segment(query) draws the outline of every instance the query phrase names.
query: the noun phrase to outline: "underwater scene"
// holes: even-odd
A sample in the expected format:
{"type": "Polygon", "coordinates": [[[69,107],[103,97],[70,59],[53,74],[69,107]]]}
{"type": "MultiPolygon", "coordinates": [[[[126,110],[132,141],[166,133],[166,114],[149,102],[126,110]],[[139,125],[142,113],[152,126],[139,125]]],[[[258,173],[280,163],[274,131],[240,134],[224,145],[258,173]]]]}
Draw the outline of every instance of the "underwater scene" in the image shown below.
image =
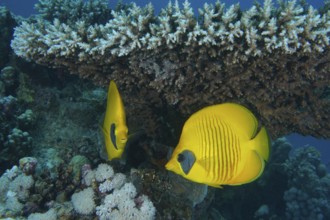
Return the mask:
{"type": "Polygon", "coordinates": [[[56,220],[87,219],[134,220],[326,220],[330,218],[330,1],[294,0],[221,1],[217,0],[128,1],[88,0],[0,0],[0,219],[56,220]]]}

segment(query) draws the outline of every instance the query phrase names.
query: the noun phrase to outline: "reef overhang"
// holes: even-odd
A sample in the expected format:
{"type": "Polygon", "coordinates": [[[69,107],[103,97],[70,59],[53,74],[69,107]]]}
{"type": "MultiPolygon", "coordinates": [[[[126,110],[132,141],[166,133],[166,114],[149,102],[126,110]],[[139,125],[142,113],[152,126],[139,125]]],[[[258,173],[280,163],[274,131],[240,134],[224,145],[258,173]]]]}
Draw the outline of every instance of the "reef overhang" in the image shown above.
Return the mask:
{"type": "MultiPolygon", "coordinates": [[[[264,1],[263,5],[256,5],[243,12],[237,4],[227,7],[219,2],[213,4],[205,4],[196,18],[188,1],[184,2],[181,8],[178,2],[170,3],[155,17],[151,4],[141,8],[134,4],[120,5],[114,10],[110,10],[105,0],[70,3],[70,2],[40,0],[37,7],[41,14],[39,17],[25,21],[15,29],[14,38],[11,44],[17,56],[48,66],[67,69],[71,73],[93,80],[96,84],[107,85],[111,79],[115,80],[121,89],[131,114],[145,116],[145,120],[161,122],[159,113],[155,109],[173,108],[185,117],[207,105],[226,102],[235,102],[245,105],[257,114],[274,138],[293,132],[325,138],[330,138],[330,54],[329,50],[330,28],[330,3],[326,2],[324,8],[318,9],[292,1],[282,2],[275,8],[271,0],[264,1]],[[66,7],[55,7],[62,3],[66,7]],[[80,7],[75,6],[80,3],[80,7]]],[[[151,122],[146,125],[151,131],[156,122],[151,122]]]]}

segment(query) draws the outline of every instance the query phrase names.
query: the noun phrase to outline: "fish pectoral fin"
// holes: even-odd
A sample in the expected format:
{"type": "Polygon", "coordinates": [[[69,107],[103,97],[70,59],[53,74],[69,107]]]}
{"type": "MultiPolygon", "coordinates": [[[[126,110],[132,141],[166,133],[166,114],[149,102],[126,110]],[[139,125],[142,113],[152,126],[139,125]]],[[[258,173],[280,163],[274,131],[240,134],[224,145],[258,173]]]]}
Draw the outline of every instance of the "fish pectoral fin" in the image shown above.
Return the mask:
{"type": "Polygon", "coordinates": [[[132,143],[133,142],[139,141],[138,140],[146,135],[146,131],[142,129],[139,130],[135,131],[134,131],[128,134],[128,138],[127,136],[128,141],[132,143]]]}
{"type": "Polygon", "coordinates": [[[106,134],[106,132],[102,125],[99,125],[99,129],[101,130],[103,134],[106,134]]]}
{"type": "Polygon", "coordinates": [[[211,168],[213,163],[217,160],[215,157],[206,157],[201,159],[200,159],[197,161],[196,162],[204,171],[208,173],[209,172],[211,168]]]}
{"type": "Polygon", "coordinates": [[[248,158],[245,166],[241,172],[228,183],[228,185],[239,185],[251,182],[258,178],[263,172],[265,166],[265,162],[262,158],[256,151],[252,150],[248,158]]]}

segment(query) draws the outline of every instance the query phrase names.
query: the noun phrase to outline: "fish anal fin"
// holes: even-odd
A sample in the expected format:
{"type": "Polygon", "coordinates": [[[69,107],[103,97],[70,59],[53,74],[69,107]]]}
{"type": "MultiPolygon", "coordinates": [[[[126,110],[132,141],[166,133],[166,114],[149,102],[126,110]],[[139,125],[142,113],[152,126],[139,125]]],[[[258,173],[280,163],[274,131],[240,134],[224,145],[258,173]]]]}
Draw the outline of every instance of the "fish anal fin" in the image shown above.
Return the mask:
{"type": "Polygon", "coordinates": [[[238,175],[228,182],[228,185],[239,185],[251,182],[257,179],[263,172],[265,164],[265,162],[262,158],[256,151],[253,150],[248,153],[250,154],[247,159],[245,166],[241,172],[238,175]]]}
{"type": "Polygon", "coordinates": [[[223,186],[219,184],[206,184],[209,186],[217,188],[223,188],[223,186]]]}

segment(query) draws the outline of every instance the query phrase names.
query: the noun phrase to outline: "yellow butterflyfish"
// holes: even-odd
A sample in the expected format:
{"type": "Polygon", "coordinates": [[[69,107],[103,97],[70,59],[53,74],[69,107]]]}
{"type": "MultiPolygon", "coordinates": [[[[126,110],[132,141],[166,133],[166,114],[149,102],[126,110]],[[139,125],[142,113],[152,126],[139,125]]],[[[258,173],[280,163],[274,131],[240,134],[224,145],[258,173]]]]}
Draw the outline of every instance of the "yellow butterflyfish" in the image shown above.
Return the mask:
{"type": "Polygon", "coordinates": [[[262,126],[258,133],[258,122],[255,116],[246,108],[240,105],[231,103],[224,103],[203,108],[192,115],[184,124],[180,139],[178,144],[174,150],[172,155],[165,167],[189,180],[215,187],[220,187],[223,185],[239,185],[251,182],[257,179],[263,172],[265,164],[269,157],[270,147],[270,138],[265,128],[262,126]]]}
{"type": "Polygon", "coordinates": [[[126,117],[123,103],[120,94],[114,81],[111,81],[109,87],[107,99],[107,105],[104,122],[102,128],[105,140],[105,145],[109,161],[116,158],[121,158],[125,148],[128,137],[128,129],[126,123],[126,117]]]}

